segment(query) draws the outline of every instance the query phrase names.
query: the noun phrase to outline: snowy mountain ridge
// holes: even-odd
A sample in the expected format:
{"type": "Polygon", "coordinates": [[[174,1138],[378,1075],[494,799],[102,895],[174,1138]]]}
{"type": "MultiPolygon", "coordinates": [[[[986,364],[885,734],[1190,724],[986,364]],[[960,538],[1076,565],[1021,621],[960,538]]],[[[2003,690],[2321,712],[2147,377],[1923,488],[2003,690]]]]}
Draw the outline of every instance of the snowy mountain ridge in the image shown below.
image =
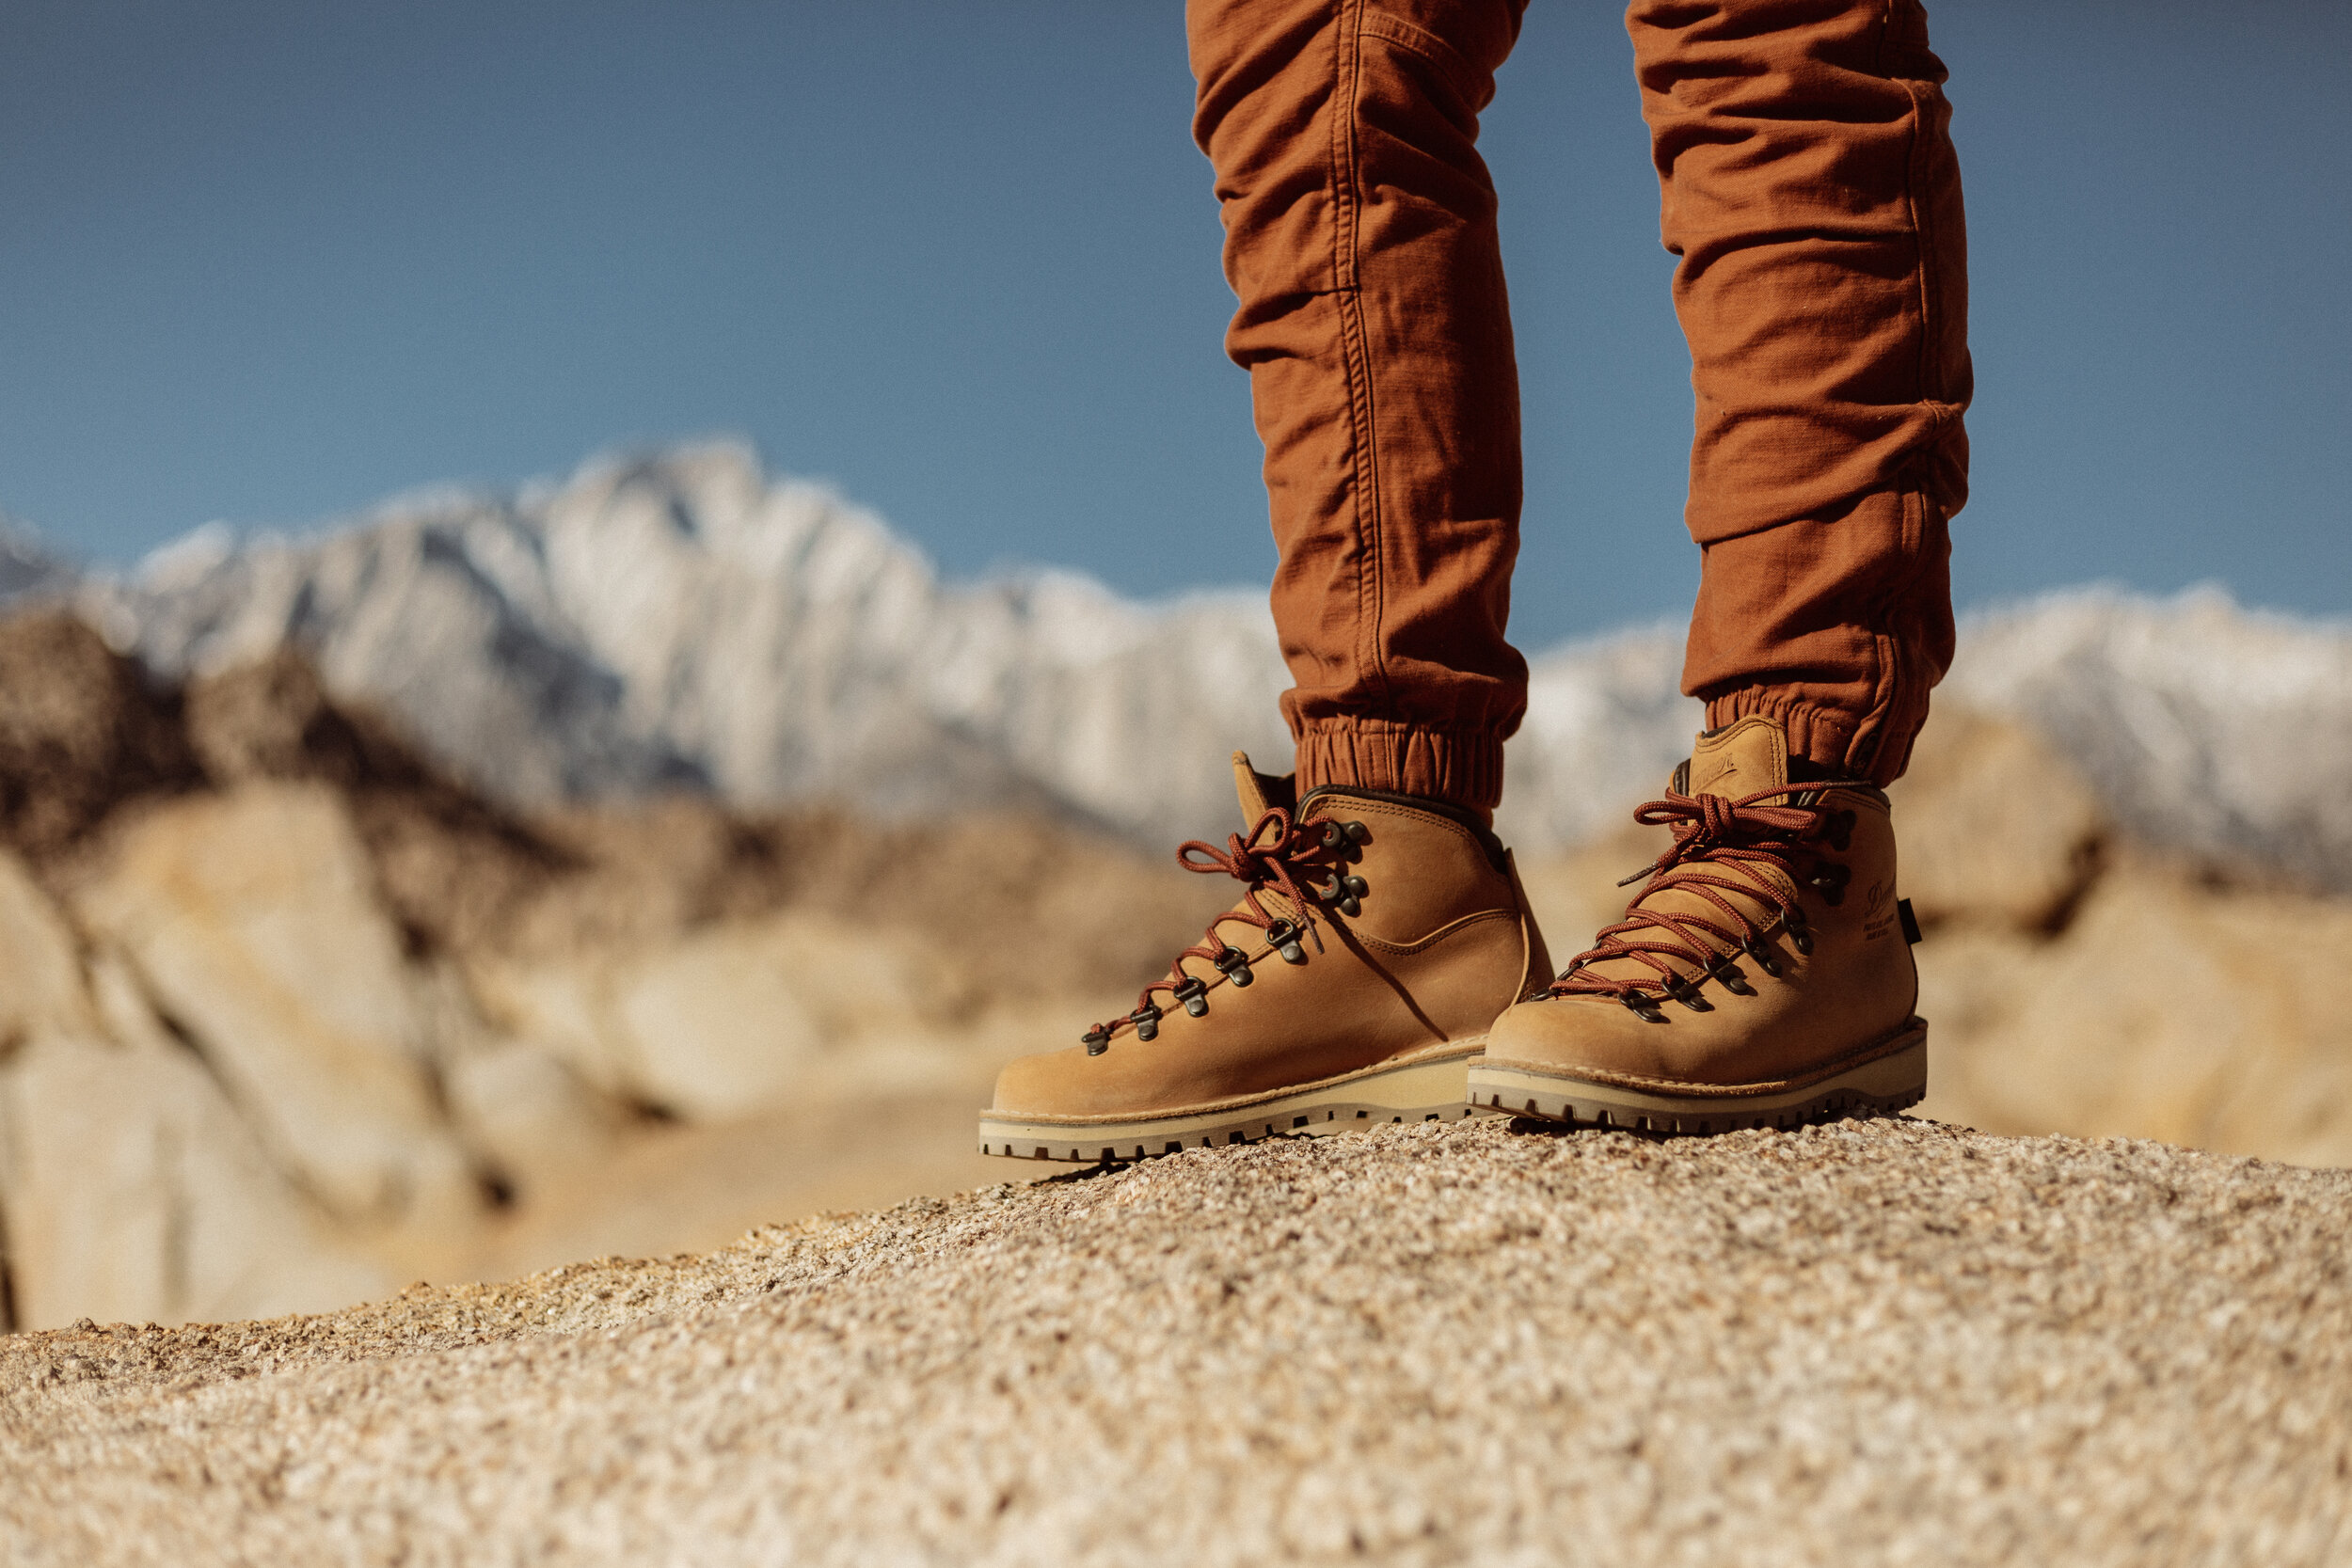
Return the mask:
{"type": "MultiPolygon", "coordinates": [[[[72,592],[113,642],[167,673],[222,669],[291,642],[308,649],[335,691],[390,712],[458,773],[516,802],[707,787],[745,805],[827,796],[884,814],[1015,805],[1073,815],[1151,843],[1227,831],[1232,811],[1225,755],[1237,746],[1279,767],[1289,750],[1274,704],[1287,681],[1261,592],[1233,590],[1136,604],[1076,574],[1047,571],[982,584],[948,584],[877,518],[818,486],[767,477],[746,449],[714,443],[588,464],[569,480],[501,496],[445,490],[411,494],[340,530],[299,539],[200,529],[119,577],[87,577],[72,592]]],[[[2341,887],[2352,879],[2352,627],[2245,611],[2213,590],[2160,599],[2090,588],[1973,617],[1942,699],[2025,720],[2080,765],[2127,828],[2192,851],[2258,859],[2341,887]]],[[[1529,719],[1512,745],[1502,831],[1532,851],[1565,846],[1610,827],[1686,752],[1698,710],[1677,691],[1681,638],[1662,626],[1581,641],[1535,657],[1529,719]]],[[[64,579],[26,541],[8,540],[0,584],[55,593],[64,579]]]]}

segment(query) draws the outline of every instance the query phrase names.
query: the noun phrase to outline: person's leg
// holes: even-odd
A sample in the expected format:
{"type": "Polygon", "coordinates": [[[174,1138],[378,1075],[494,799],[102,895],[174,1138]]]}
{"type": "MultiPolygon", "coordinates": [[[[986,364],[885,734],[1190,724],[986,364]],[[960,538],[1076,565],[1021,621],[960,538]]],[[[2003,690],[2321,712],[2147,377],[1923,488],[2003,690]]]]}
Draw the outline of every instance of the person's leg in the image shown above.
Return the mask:
{"type": "Polygon", "coordinates": [[[1946,523],[1965,500],[1966,445],[1961,419],[1970,395],[1962,194],[1938,61],[1917,0],[1635,0],[1627,16],[1661,189],[1661,238],[1678,257],[1674,301],[1692,352],[1697,413],[1687,523],[1705,554],[1684,689],[1706,700],[1710,727],[1759,713],[1783,721],[1791,750],[1831,773],[1887,783],[1899,774],[1952,650],[1946,523]]]}
{"type": "Polygon", "coordinates": [[[1515,372],[1488,180],[1473,147],[1477,119],[1519,21],[1517,0],[1192,0],[1187,18],[1200,92],[1195,135],[1213,161],[1227,234],[1226,271],[1241,301],[1227,347],[1249,372],[1280,559],[1272,603],[1295,687],[1283,701],[1298,744],[1295,779],[1265,777],[1235,756],[1245,832],[1179,851],[1190,869],[1231,875],[1245,891],[1126,1014],[1096,1024],[1076,1046],[1009,1063],[978,1128],[984,1151],[1058,1160],[1122,1159],[1302,1131],[1320,1132],[1466,1115],[1467,1069],[1498,1015],[1549,978],[1549,960],[1506,853],[1485,822],[1501,791],[1502,742],[1524,712],[1526,665],[1503,639],[1520,494],[1515,372]]]}
{"type": "Polygon", "coordinates": [[[1673,833],[1631,905],[1548,990],[1499,1019],[1467,1081],[1475,1103],[1553,1119],[1706,1133],[1911,1105],[1925,1093],[1926,1048],[1888,799],[1952,648],[1946,521],[1965,498],[1962,414],[1969,393],[1960,193],[1936,62],[1916,0],[1634,0],[1629,19],[1661,187],[1663,239],[1679,257],[1674,297],[1692,351],[1697,411],[1688,521],[1706,557],[1685,672],[1686,690],[1707,700],[1709,726],[1665,792],[1636,818],[1673,833]]]}
{"type": "Polygon", "coordinates": [[[1521,498],[1517,379],[1490,182],[1475,146],[1478,114],[1517,36],[1521,0],[1190,0],[1186,22],[1199,93],[1194,136],[1213,163],[1225,230],[1225,272],[1240,301],[1226,344],[1249,372],[1279,562],[1271,602],[1295,686],[1282,705],[1297,742],[1298,789],[1340,784],[1421,796],[1488,812],[1501,795],[1502,743],[1525,711],[1526,665],[1503,636],[1521,498]]]}

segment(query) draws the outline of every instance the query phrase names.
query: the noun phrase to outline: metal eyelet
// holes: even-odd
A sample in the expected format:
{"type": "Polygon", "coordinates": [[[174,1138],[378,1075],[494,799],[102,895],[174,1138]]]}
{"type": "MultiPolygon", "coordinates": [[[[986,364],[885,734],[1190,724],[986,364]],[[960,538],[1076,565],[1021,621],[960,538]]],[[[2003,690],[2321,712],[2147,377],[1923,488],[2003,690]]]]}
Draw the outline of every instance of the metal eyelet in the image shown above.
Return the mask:
{"type": "Polygon", "coordinates": [[[1850,810],[1842,810],[1831,815],[1825,829],[1825,835],[1833,847],[1842,853],[1849,849],[1857,820],[1856,814],[1850,810]]]}
{"type": "Polygon", "coordinates": [[[1290,921],[1278,919],[1267,929],[1266,940],[1285,963],[1303,966],[1309,959],[1298,940],[1302,927],[1290,921]]]}
{"type": "Polygon", "coordinates": [[[1713,972],[1714,976],[1729,991],[1736,995],[1752,997],[1757,994],[1739,967],[1726,959],[1718,963],[1713,972]]]}
{"type": "Polygon", "coordinates": [[[1138,1040],[1149,1042],[1156,1037],[1158,1022],[1164,1014],[1156,1005],[1146,1004],[1128,1015],[1135,1024],[1138,1040]]]}
{"type": "Polygon", "coordinates": [[[1741,949],[1769,977],[1779,978],[1783,972],[1780,962],[1768,944],[1759,936],[1751,935],[1742,942],[1741,949]]]}
{"type": "Polygon", "coordinates": [[[1840,905],[1852,874],[1850,866],[1824,861],[1816,869],[1810,883],[1821,895],[1825,903],[1833,907],[1840,905]]]}
{"type": "Polygon", "coordinates": [[[1311,891],[1328,907],[1333,907],[1352,918],[1361,914],[1360,896],[1368,892],[1368,884],[1359,877],[1342,875],[1335,873],[1332,881],[1327,885],[1309,884],[1311,891]]]}
{"type": "Polygon", "coordinates": [[[1172,994],[1175,1000],[1181,1003],[1188,1015],[1197,1018],[1203,1016],[1209,1011],[1206,998],[1207,985],[1198,977],[1188,977],[1173,988],[1172,994]]]}
{"type": "Polygon", "coordinates": [[[1692,1011],[1705,1012],[1713,1010],[1713,1004],[1707,1000],[1698,988],[1690,978],[1677,974],[1663,989],[1666,995],[1692,1011]]]}
{"type": "Polygon", "coordinates": [[[1371,833],[1361,821],[1349,821],[1342,825],[1342,831],[1349,840],[1359,845],[1368,842],[1371,833]]]}
{"type": "Polygon", "coordinates": [[[1656,1023],[1663,1023],[1668,1022],[1662,1010],[1656,1001],[1639,992],[1627,992],[1620,997],[1621,1004],[1646,1022],[1656,1023]]]}
{"type": "Polygon", "coordinates": [[[1082,1042],[1085,1046],[1089,1056],[1098,1056],[1105,1053],[1109,1044],[1109,1036],[1106,1031],[1098,1028],[1091,1029],[1082,1036],[1082,1042]]]}
{"type": "Polygon", "coordinates": [[[1228,946],[1212,961],[1236,990],[1246,988],[1252,983],[1254,976],[1246,954],[1242,950],[1228,946]]]}
{"type": "Polygon", "coordinates": [[[1793,905],[1785,911],[1783,923],[1789,943],[1800,956],[1809,957],[1814,952],[1815,941],[1808,921],[1800,908],[1793,905]]]}

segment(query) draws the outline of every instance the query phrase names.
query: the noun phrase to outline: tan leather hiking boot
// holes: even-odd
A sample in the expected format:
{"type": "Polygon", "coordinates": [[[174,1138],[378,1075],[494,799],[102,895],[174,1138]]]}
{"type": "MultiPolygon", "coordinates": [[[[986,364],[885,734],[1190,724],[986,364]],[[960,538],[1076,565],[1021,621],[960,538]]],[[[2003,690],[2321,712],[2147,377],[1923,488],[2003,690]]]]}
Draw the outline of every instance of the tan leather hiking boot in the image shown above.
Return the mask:
{"type": "Polygon", "coordinates": [[[1643,805],[1635,818],[1675,834],[1621,922],[1606,928],[1542,995],[1514,1006],[1492,1029],[1485,1056],[1470,1069],[1470,1095],[1477,1107],[1574,1123],[1694,1133],[1787,1125],[1853,1111],[1892,1112],[1917,1102],[1926,1088],[1926,1024],[1916,1017],[1915,925],[1896,894],[1896,849],[1886,796],[1859,781],[1791,784],[1785,734],[1776,720],[1753,715],[1700,739],[1661,800],[1643,805]]]}
{"type": "Polygon", "coordinates": [[[1292,806],[1290,782],[1256,773],[1237,752],[1234,766],[1247,830],[1221,848],[1195,840],[1178,851],[1188,870],[1232,874],[1248,889],[1126,1016],[1094,1027],[1075,1048],[1017,1059],[1005,1069],[978,1131],[983,1153],[1067,1161],[1125,1160],[1290,1132],[1335,1132],[1381,1123],[1466,1116],[1465,1071],[1495,1017],[1547,976],[1549,963],[1525,905],[1508,852],[1475,821],[1428,801],[1351,789],[1325,788],[1292,806]]]}

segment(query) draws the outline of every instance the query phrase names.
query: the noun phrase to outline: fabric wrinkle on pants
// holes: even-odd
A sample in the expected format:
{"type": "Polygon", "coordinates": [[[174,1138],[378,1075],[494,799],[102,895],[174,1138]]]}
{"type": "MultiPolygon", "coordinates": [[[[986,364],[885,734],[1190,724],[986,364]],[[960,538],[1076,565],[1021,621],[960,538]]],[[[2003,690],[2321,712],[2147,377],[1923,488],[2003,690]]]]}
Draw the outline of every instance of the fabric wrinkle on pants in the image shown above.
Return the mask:
{"type": "Polygon", "coordinates": [[[1887,783],[1899,773],[1952,650],[1947,523],[1966,499],[1965,407],[1973,386],[1965,338],[1964,225],[1941,62],[1929,51],[1926,14],[1915,0],[1637,0],[1627,15],[1661,193],[1661,241],[1677,257],[1674,303],[1691,350],[1696,414],[1686,523],[1704,553],[1683,689],[1707,700],[1711,727],[1757,711],[1785,719],[1792,745],[1823,768],[1887,783]]]}
{"type": "MultiPolygon", "coordinates": [[[[1491,809],[1502,794],[1502,746],[1526,711],[1526,663],[1504,637],[1521,495],[1517,376],[1490,178],[1476,150],[1477,118],[1518,34],[1524,0],[1190,0],[1186,23],[1199,93],[1194,134],[1216,168],[1228,278],[1239,300],[1226,347],[1249,374],[1279,562],[1271,604],[1295,684],[1282,707],[1297,741],[1299,787],[1348,784],[1491,809]]],[[[1965,498],[1964,239],[1942,78],[1915,0],[1637,0],[1627,19],[1661,188],[1661,238],[1678,256],[1674,304],[1691,347],[1696,411],[1688,523],[1703,560],[1683,683],[1717,725],[1754,711],[1783,717],[1794,744],[1820,767],[1886,781],[1899,772],[1952,648],[1945,525],[1965,498]]]]}

